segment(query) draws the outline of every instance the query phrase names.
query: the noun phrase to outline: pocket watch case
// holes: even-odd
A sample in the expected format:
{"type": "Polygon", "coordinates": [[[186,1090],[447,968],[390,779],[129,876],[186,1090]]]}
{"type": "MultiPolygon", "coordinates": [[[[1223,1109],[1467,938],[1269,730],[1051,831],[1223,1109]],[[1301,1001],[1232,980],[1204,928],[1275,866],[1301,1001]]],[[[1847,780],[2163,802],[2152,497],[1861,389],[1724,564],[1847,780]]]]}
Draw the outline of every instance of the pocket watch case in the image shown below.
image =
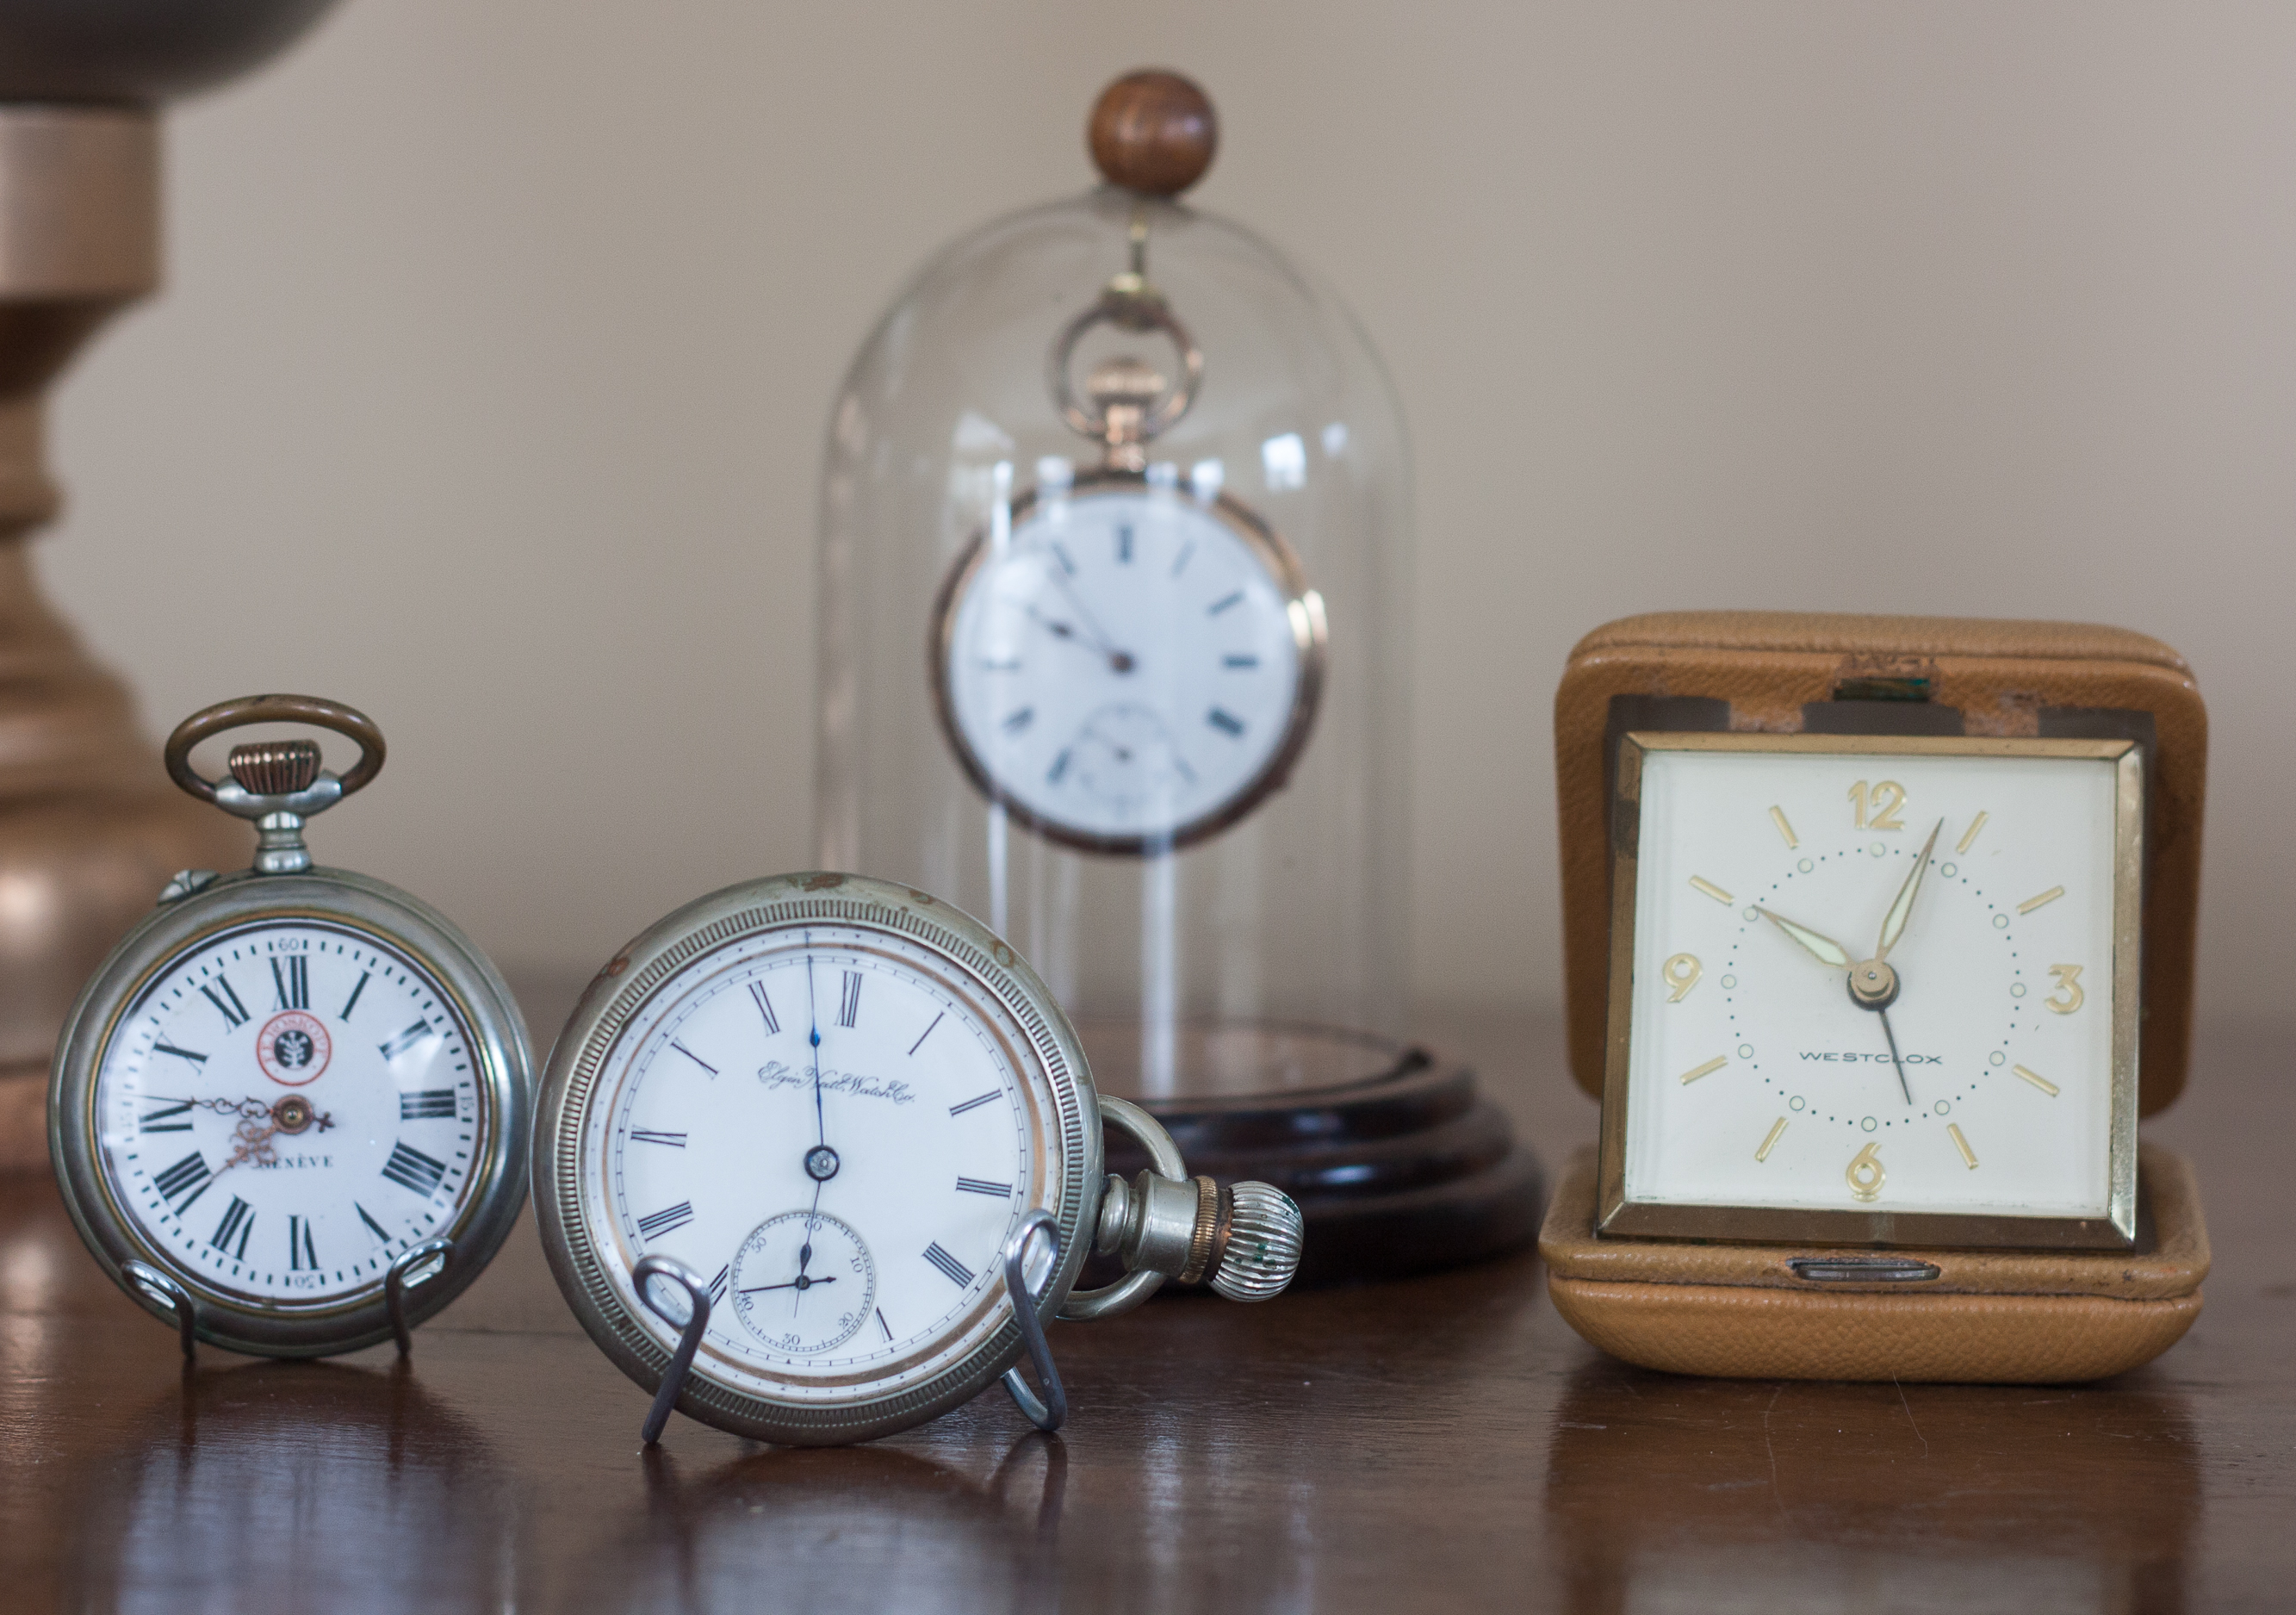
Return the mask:
{"type": "MultiPolygon", "coordinates": [[[[2125,629],[2065,623],[1775,612],[1676,612],[1632,617],[1596,628],[1574,648],[1555,699],[1570,1059],[1578,1086],[1600,1099],[1612,1061],[1624,1062],[1628,1030],[1613,1004],[1613,842],[1629,822],[1613,807],[1621,742],[1630,733],[2136,740],[2144,753],[2137,1113],[2150,1116],[2172,1103],[2186,1080],[2206,744],[2206,713],[2188,666],[2166,644],[2125,629]]],[[[2149,1144],[2137,1152],[2137,1222],[2132,1248],[2108,1250],[1980,1249],[1880,1242],[1620,1236],[1597,1231],[1597,1152],[1575,1160],[1550,1203],[1539,1241],[1556,1309],[1592,1344],[1642,1367],[1717,1376],[2042,1382],[2098,1379],[2141,1366],[2176,1341],[2198,1315],[2210,1255],[2191,1166],[2149,1144]]]]}

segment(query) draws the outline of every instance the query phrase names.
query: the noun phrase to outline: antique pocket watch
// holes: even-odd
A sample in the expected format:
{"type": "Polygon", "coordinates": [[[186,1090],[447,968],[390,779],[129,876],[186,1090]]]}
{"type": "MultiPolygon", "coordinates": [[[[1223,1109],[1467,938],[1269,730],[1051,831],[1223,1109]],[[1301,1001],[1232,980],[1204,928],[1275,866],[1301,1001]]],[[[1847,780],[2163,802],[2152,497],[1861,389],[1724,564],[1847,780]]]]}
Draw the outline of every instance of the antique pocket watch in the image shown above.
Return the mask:
{"type": "Polygon", "coordinates": [[[658,1439],[670,1408],[750,1438],[797,1445],[857,1442],[912,1426],[957,1406],[1001,1376],[1032,1420],[1055,1428],[1066,1409],[1040,1328],[1046,1317],[1103,1317],[1138,1303],[1170,1275],[1245,1301],[1279,1293],[1298,1265],[1300,1222],[1292,1202],[1264,1184],[1190,1180],[1168,1135],[1135,1105],[1097,1097],[1073,1030],[1040,980],[1000,939],[963,913],[905,887],[841,874],[798,874],[756,881],[708,896],[667,917],[625,947],[593,982],[556,1044],[543,1082],[533,1162],[539,1225],[555,1278],[583,1325],[611,1360],[657,1397],[645,1439],[658,1439]],[[1138,1137],[1156,1168],[1127,1183],[1103,1171],[1103,1121],[1138,1137]],[[1088,1250],[1121,1258],[1128,1275],[1096,1291],[1072,1291],[1088,1250]],[[1014,1365],[1031,1357],[1044,1395],[1030,1390],[1014,1365]]]}
{"type": "Polygon", "coordinates": [[[1131,265],[1058,334],[1047,366],[1054,403],[1070,428],[1103,446],[1103,464],[1078,473],[1063,459],[1043,463],[1060,476],[1015,497],[963,550],[943,583],[934,612],[929,666],[942,726],[967,775],[986,796],[1048,838],[1092,852],[1148,854],[1199,841],[1242,818],[1283,783],[1314,726],[1327,635],[1324,605],[1291,545],[1250,507],[1219,487],[1185,486],[1147,464],[1146,445],[1187,414],[1202,380],[1204,356],[1145,273],[1146,223],[1135,217],[1131,265]],[[1100,327],[1168,339],[1179,359],[1177,381],[1128,356],[1094,365],[1079,402],[1072,375],[1080,342],[1100,327]]]}
{"type": "Polygon", "coordinates": [[[193,715],[168,737],[166,766],[180,787],[259,829],[254,867],[237,873],[183,872],[82,991],[59,1040],[49,1095],[50,1151],[67,1206],[89,1250],[125,1289],[179,1327],[187,1353],[195,1337],[239,1351],[286,1357],[347,1352],[407,1333],[475,1278],[508,1232],[522,1202],[532,1078],[525,1031],[512,997],[486,958],[446,920],[417,898],[365,874],[314,866],[303,840],[304,822],[371,783],[385,760],[381,732],[357,710],[314,697],[268,695],[226,701],[193,715]],[[351,738],[362,754],[347,775],[323,771],[317,745],[299,740],[236,746],[220,782],[194,771],[193,747],[226,730],[281,722],[309,724],[351,738]]]}

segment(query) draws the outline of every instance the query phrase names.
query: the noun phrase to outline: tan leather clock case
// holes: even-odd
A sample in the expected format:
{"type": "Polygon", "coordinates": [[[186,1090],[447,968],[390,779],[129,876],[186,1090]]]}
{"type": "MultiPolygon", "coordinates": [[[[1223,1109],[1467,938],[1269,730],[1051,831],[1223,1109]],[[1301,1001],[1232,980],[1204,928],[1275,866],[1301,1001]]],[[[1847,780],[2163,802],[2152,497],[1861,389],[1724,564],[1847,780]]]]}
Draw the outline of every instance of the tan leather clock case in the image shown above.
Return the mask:
{"type": "MultiPolygon", "coordinates": [[[[1607,830],[1615,738],[1627,728],[2038,736],[2134,734],[2148,746],[2139,1114],[2161,1111],[2181,1092],[2187,1070],[2207,728],[2205,710],[2188,666],[2166,644],[2124,629],[2065,623],[1769,612],[1680,612],[1625,618],[1590,633],[1574,648],[1555,700],[1555,727],[1570,1061],[1578,1086],[1599,1098],[1604,1078],[1611,865],[1607,830]]],[[[1594,1345],[1634,1363],[1674,1372],[1731,1376],[2034,1382],[2095,1379],[2133,1369],[2172,1345],[2198,1315],[2210,1254],[2190,1166],[2168,1151],[2148,1144],[2139,1152],[2139,1247],[2122,1252],[1890,1250],[1938,1267],[1935,1280],[1861,1286],[1802,1281],[1787,1264],[1832,1249],[1596,1236],[1594,1152],[1572,1162],[1550,1204],[1539,1242],[1557,1310],[1594,1345]]]]}

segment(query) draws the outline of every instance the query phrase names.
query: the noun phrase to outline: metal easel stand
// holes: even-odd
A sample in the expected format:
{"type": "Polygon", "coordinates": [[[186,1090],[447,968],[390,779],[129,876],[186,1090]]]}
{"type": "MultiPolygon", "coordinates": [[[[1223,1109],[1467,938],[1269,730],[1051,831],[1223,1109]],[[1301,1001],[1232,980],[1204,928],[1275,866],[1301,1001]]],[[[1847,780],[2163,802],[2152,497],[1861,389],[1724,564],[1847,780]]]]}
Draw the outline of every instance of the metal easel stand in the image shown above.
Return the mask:
{"type": "Polygon", "coordinates": [[[195,1360],[195,1309],[189,1294],[176,1282],[141,1261],[130,1259],[122,1264],[122,1272],[141,1294],[173,1312],[177,1324],[182,1352],[187,1364],[195,1360]]]}
{"type": "MultiPolygon", "coordinates": [[[[641,1259],[631,1270],[636,1291],[648,1309],[682,1332],[642,1429],[642,1440],[650,1447],[658,1443],[678,1398],[708,1324],[712,1306],[708,1283],[692,1269],[667,1256],[651,1255],[641,1259]],[[668,1282],[685,1293],[684,1314],[657,1291],[656,1279],[668,1282]]],[[[1026,1383],[1016,1366],[1004,1375],[1004,1384],[1016,1405],[1041,1430],[1053,1432],[1066,1421],[1068,1403],[1036,1310],[1038,1298],[1029,1290],[1022,1267],[1030,1237],[1041,1229],[1053,1242],[1052,1260],[1047,1266],[1047,1283],[1059,1266],[1057,1223],[1042,1209],[1031,1212],[1004,1247],[1003,1263],[1007,1288],[1028,1353],[1046,1393],[1041,1399],[1026,1383]]]]}
{"type": "Polygon", "coordinates": [[[709,1322],[712,1304],[708,1283],[688,1267],[664,1255],[650,1255],[640,1259],[632,1269],[634,1286],[643,1303],[667,1324],[681,1330],[679,1340],[641,1431],[643,1442],[649,1447],[658,1443],[679,1396],[709,1322]],[[685,1291],[687,1310],[683,1317],[656,1296],[656,1278],[668,1281],[685,1291]]]}
{"type": "Polygon", "coordinates": [[[1017,1407],[1042,1431],[1055,1431],[1066,1422],[1068,1402],[1037,1310],[1040,1297],[1029,1289],[1022,1267],[1029,1239],[1041,1230],[1053,1246],[1046,1268],[1046,1283],[1059,1268],[1060,1247],[1055,1219],[1045,1209],[1031,1211],[1006,1245],[1002,1259],[1005,1283],[1026,1349],[1044,1391],[1042,1398],[1027,1385],[1017,1365],[1004,1373],[1002,1381],[1017,1407]]]}
{"type": "Polygon", "coordinates": [[[411,1354],[411,1327],[406,1319],[405,1292],[431,1282],[445,1273],[455,1248],[451,1239],[437,1238],[413,1246],[393,1261],[386,1275],[384,1291],[390,1327],[401,1357],[411,1354]]]}

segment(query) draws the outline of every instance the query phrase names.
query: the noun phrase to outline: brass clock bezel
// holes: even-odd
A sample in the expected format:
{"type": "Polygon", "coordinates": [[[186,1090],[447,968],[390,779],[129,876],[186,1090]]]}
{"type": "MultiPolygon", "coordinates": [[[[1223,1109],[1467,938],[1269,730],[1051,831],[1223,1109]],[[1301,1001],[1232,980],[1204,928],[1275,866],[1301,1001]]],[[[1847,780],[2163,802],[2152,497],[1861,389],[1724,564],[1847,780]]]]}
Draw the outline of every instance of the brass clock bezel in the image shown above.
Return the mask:
{"type": "Polygon", "coordinates": [[[1942,736],[1633,732],[1621,738],[1611,800],[1609,996],[1595,1225],[1601,1236],[1849,1245],[2026,1249],[2128,1249],[2137,1238],[2136,1161],[2144,798],[2144,750],[2136,741],[1942,736]],[[1932,1212],[1914,1213],[1628,1201],[1624,1183],[1643,760],[1652,751],[1719,751],[1855,757],[1953,756],[2108,760],[2116,764],[2109,1187],[2105,1217],[2079,1218],[1932,1212]]]}
{"type": "MultiPolygon", "coordinates": [[[[1084,831],[1038,814],[1005,790],[968,742],[956,717],[948,669],[957,612],[987,554],[988,529],[975,531],[945,578],[936,598],[928,649],[929,673],[937,718],[955,758],[975,789],[1014,820],[1049,840],[1083,851],[1112,856],[1152,856],[1206,840],[1242,819],[1287,781],[1312,732],[1324,675],[1328,630],[1323,600],[1308,584],[1303,565],[1291,545],[1255,512],[1224,491],[1207,501],[1171,489],[1166,491],[1206,511],[1252,549],[1283,594],[1298,661],[1298,676],[1283,734],[1262,767],[1241,789],[1207,812],[1163,833],[1109,836],[1084,831]]],[[[1066,498],[1122,490],[1156,492],[1145,473],[1111,466],[1078,472],[1071,484],[1057,491],[1066,498]]],[[[1013,500],[1008,521],[1017,526],[1048,493],[1033,488],[1013,500]]]]}

